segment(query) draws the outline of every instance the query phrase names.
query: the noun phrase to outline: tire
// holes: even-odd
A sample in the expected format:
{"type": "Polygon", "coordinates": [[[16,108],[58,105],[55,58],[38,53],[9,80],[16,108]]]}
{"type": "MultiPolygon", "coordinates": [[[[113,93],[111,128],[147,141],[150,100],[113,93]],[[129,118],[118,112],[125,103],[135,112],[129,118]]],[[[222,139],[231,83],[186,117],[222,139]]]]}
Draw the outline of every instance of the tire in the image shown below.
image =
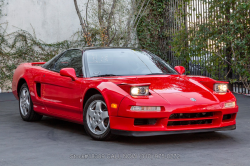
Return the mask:
{"type": "Polygon", "coordinates": [[[103,97],[99,94],[96,94],[94,95],[88,99],[84,107],[84,112],[83,116],[84,122],[84,126],[85,130],[89,136],[90,136],[95,140],[101,141],[106,140],[111,140],[117,137],[116,136],[116,135],[111,134],[111,130],[110,128],[108,112],[106,104],[103,97]]]}
{"type": "Polygon", "coordinates": [[[31,99],[30,94],[28,87],[26,83],[25,83],[21,86],[19,94],[19,110],[21,117],[24,121],[37,121],[41,120],[43,116],[37,113],[33,110],[33,104],[31,99]]]}

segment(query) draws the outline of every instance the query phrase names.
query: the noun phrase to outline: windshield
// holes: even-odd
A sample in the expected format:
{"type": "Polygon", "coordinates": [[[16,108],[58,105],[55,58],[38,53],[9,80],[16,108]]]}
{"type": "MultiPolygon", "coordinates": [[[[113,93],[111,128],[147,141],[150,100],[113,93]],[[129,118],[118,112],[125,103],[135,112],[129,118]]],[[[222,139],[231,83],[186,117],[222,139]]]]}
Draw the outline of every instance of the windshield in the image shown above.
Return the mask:
{"type": "Polygon", "coordinates": [[[177,72],[168,64],[160,58],[155,55],[141,50],[129,49],[95,49],[86,51],[86,58],[88,69],[88,74],[90,77],[107,76],[119,76],[136,75],[140,75],[163,74],[177,74],[177,72]]]}

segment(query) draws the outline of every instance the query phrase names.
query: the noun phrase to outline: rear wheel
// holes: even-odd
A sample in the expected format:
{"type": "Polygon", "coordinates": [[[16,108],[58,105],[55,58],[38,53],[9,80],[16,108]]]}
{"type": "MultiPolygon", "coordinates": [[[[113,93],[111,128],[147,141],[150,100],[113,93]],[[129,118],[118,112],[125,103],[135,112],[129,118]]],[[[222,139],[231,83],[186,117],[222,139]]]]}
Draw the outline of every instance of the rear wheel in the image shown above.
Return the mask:
{"type": "Polygon", "coordinates": [[[41,120],[42,117],[43,116],[37,113],[33,110],[33,104],[31,99],[30,94],[28,87],[26,83],[25,83],[21,86],[19,94],[19,108],[20,114],[23,120],[26,121],[37,121],[41,120]]]}
{"type": "Polygon", "coordinates": [[[86,131],[93,139],[98,140],[109,140],[114,138],[116,137],[112,134],[111,133],[109,119],[108,110],[106,104],[102,95],[98,94],[96,94],[89,98],[85,105],[84,110],[84,127],[86,131]]]}

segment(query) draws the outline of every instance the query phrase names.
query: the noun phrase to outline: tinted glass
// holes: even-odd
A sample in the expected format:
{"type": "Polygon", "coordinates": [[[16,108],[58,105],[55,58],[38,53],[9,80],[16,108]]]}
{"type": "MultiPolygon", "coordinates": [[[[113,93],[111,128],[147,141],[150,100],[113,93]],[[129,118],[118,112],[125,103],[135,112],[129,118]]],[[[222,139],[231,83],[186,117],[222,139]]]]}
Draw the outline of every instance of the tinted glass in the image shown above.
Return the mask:
{"type": "Polygon", "coordinates": [[[59,57],[64,53],[61,53],[55,56],[44,64],[43,66],[42,64],[42,67],[48,69],[48,67],[50,67],[53,62],[57,59],[59,58],[57,57],[59,57]]]}
{"type": "Polygon", "coordinates": [[[159,74],[177,74],[173,68],[160,58],[155,55],[141,50],[123,49],[97,49],[95,50],[90,50],[86,51],[86,55],[88,68],[90,77],[104,75],[138,75],[159,74]]]}
{"type": "Polygon", "coordinates": [[[82,74],[82,51],[80,50],[70,50],[66,52],[53,64],[52,70],[56,71],[57,72],[61,72],[59,71],[63,68],[74,68],[77,76],[81,76],[82,74]]]}

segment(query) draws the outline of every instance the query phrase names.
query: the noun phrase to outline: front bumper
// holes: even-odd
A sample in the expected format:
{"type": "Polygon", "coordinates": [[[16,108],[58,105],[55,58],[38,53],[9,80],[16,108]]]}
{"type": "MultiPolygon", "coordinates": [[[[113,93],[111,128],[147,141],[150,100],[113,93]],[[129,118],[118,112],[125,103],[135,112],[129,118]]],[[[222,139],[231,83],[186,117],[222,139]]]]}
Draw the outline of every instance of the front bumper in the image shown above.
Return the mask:
{"type": "Polygon", "coordinates": [[[131,131],[119,130],[111,129],[111,133],[116,135],[129,136],[139,137],[146,136],[166,135],[175,134],[193,133],[207,132],[218,131],[234,130],[236,129],[236,125],[233,125],[229,126],[216,128],[204,129],[189,130],[173,131],[141,131],[131,131]]]}
{"type": "Polygon", "coordinates": [[[221,107],[221,103],[216,104],[206,105],[193,105],[189,106],[179,105],[170,105],[164,106],[163,110],[159,112],[134,112],[129,109],[130,105],[120,105],[118,116],[110,116],[110,128],[114,134],[123,135],[140,136],[157,135],[161,135],[179,133],[199,132],[208,131],[215,131],[227,129],[235,129],[236,121],[236,117],[238,110],[238,106],[231,108],[224,109],[226,108],[221,107]],[[171,118],[173,114],[178,114],[189,115],[184,117],[177,117],[171,118]],[[140,122],[140,120],[153,121],[153,123],[148,123],[140,122]],[[196,114],[202,114],[206,112],[206,116],[196,116],[196,114]],[[231,115],[228,117],[226,116],[231,115]]]}
{"type": "Polygon", "coordinates": [[[163,98],[158,95],[154,93],[146,99],[135,98],[127,97],[120,103],[117,116],[109,116],[110,124],[110,128],[114,134],[123,135],[139,136],[160,135],[179,133],[199,132],[208,131],[215,131],[229,129],[235,129],[236,121],[236,117],[238,110],[237,104],[234,108],[225,108],[223,103],[226,102],[236,101],[229,93],[227,96],[218,96],[223,98],[224,102],[212,102],[208,103],[209,104],[198,103],[182,102],[182,100],[174,99],[177,100],[176,104],[170,104],[166,102],[163,98]],[[130,109],[132,105],[137,106],[161,106],[162,110],[153,112],[145,111],[133,111],[130,109]]]}
{"type": "MultiPolygon", "coordinates": [[[[123,131],[138,132],[157,132],[170,133],[181,132],[185,131],[186,132],[191,132],[197,130],[201,131],[202,130],[208,130],[213,129],[211,130],[226,128],[229,126],[233,126],[236,125],[236,121],[237,109],[233,109],[221,111],[213,111],[213,116],[196,118],[174,119],[170,119],[169,116],[174,113],[177,113],[175,112],[169,113],[169,115],[164,117],[159,116],[159,117],[155,116],[156,122],[155,120],[153,124],[141,124],[135,123],[139,118],[139,120],[142,118],[121,117],[111,116],[109,117],[110,121],[110,128],[113,130],[123,131]],[[189,122],[193,122],[197,121],[201,122],[210,119],[209,123],[194,124],[189,122]],[[224,115],[229,115],[227,114],[232,114],[231,118],[229,119],[223,119],[224,115]]],[[[148,118],[151,119],[153,118],[148,118]]]]}

